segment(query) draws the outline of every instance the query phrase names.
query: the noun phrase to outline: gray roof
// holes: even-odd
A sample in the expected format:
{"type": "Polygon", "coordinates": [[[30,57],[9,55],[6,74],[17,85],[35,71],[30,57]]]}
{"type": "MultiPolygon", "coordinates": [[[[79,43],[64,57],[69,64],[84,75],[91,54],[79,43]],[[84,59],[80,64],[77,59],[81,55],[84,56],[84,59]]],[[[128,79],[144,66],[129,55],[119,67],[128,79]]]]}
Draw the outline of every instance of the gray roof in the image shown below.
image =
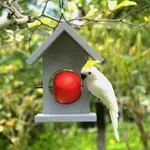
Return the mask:
{"type": "Polygon", "coordinates": [[[68,33],[68,35],[70,35],[83,49],[84,50],[90,55],[93,59],[98,60],[101,62],[104,60],[100,55],[95,52],[96,51],[92,49],[87,43],[87,42],[80,37],[66,22],[64,22],[60,24],[56,29],[44,42],[37,50],[32,53],[32,54],[26,61],[28,64],[32,64],[38,60],[42,55],[49,47],[64,31],[68,33]]]}

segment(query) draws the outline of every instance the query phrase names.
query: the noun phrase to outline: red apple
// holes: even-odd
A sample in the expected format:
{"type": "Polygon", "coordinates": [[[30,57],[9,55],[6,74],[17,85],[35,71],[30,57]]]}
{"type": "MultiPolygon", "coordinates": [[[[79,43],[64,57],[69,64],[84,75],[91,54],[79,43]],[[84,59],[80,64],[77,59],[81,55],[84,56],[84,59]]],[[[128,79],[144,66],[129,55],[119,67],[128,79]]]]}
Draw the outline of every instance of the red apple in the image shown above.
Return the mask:
{"type": "Polygon", "coordinates": [[[53,87],[54,97],[56,101],[62,104],[70,104],[76,101],[80,98],[82,89],[82,81],[79,75],[76,73],[72,71],[63,71],[58,73],[54,76],[53,83],[53,87]]]}

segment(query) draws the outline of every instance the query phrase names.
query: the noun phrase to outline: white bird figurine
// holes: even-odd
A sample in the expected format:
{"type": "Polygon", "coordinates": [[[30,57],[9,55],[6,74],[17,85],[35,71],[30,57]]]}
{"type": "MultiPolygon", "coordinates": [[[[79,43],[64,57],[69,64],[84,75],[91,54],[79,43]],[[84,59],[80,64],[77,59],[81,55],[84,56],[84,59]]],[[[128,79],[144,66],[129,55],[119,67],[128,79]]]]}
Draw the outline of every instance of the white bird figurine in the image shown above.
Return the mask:
{"type": "Polygon", "coordinates": [[[116,136],[117,141],[119,141],[118,126],[118,106],[116,98],[112,85],[109,81],[94,65],[98,63],[99,63],[99,61],[95,61],[89,60],[84,66],[81,71],[81,76],[83,80],[86,78],[86,82],[88,90],[95,96],[100,99],[103,104],[109,109],[109,112],[113,127],[115,138],[116,136]]]}

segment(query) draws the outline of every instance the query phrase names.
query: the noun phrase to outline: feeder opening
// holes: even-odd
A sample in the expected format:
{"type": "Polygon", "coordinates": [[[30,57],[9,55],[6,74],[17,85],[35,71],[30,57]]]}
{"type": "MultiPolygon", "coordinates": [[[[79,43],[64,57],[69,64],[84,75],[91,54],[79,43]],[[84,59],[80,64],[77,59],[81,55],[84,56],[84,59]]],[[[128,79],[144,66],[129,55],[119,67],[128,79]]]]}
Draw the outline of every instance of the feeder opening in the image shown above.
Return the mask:
{"type": "Polygon", "coordinates": [[[80,97],[82,93],[82,81],[80,77],[75,71],[68,69],[62,69],[64,70],[60,70],[54,73],[52,77],[50,79],[50,84],[52,88],[50,88],[50,92],[55,100],[59,103],[64,104],[71,104],[77,101],[80,97]]]}

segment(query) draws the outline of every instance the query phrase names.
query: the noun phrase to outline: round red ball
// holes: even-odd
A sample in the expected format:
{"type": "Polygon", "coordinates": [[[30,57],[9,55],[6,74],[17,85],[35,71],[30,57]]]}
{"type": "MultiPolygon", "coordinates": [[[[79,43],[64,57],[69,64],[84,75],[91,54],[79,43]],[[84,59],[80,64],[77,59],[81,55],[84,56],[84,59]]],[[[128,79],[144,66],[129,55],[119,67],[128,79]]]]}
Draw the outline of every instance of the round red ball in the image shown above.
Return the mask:
{"type": "Polygon", "coordinates": [[[82,89],[82,81],[79,75],[76,73],[72,71],[61,71],[63,72],[59,72],[54,76],[53,83],[53,91],[54,97],[56,101],[62,104],[69,104],[73,103],[79,99],[81,95],[82,89]]]}

